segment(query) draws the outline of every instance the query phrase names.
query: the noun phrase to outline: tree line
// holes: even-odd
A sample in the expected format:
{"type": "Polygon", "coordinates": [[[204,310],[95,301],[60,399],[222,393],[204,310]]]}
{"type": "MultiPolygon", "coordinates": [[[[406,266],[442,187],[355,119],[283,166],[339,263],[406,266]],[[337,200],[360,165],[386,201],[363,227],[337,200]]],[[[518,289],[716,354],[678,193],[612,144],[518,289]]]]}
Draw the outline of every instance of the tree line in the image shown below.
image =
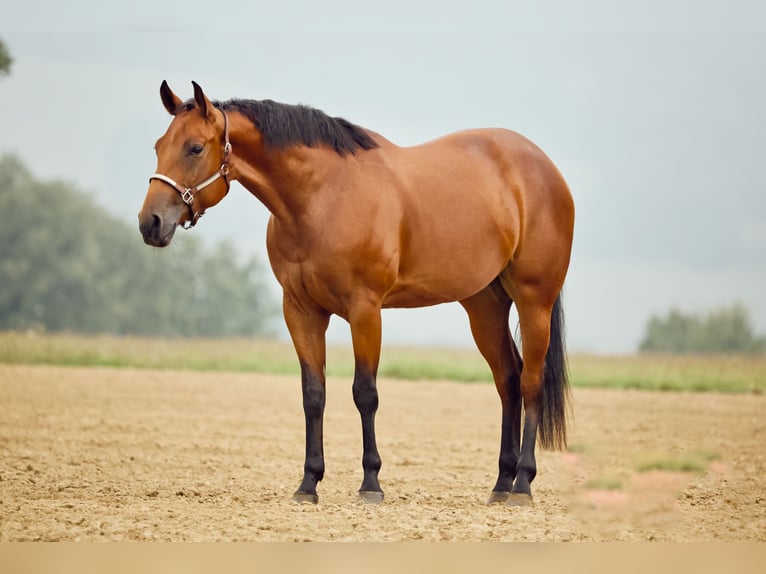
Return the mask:
{"type": "Polygon", "coordinates": [[[145,246],[136,228],[112,216],[89,196],[65,183],[38,181],[14,156],[2,156],[0,160],[0,212],[4,216],[0,229],[0,329],[9,330],[25,329],[166,336],[263,336],[269,334],[277,309],[263,281],[263,268],[254,257],[241,261],[232,245],[225,242],[206,250],[193,236],[178,237],[171,247],[161,251],[145,246]]]}
{"type": "Polygon", "coordinates": [[[640,352],[660,352],[686,354],[691,353],[703,354],[726,353],[737,353],[754,354],[766,352],[766,337],[755,334],[746,308],[739,302],[710,311],[706,314],[694,313],[685,313],[673,308],[664,316],[652,316],[647,323],[644,337],[640,344],[640,352]]]}

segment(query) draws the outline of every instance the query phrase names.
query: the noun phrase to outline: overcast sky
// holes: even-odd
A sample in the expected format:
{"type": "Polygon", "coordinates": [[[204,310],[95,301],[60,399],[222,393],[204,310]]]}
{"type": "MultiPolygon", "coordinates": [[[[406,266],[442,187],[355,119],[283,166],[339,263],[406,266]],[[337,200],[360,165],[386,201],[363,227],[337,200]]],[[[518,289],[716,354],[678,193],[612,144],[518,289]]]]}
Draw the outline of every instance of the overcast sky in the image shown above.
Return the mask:
{"type": "MultiPolygon", "coordinates": [[[[505,126],[527,135],[548,153],[570,183],[577,207],[574,253],[565,290],[570,350],[631,353],[639,343],[647,317],[675,306],[691,312],[740,301],[750,308],[756,329],[766,333],[766,186],[762,172],[766,145],[766,3],[755,1],[530,1],[415,2],[307,1],[198,3],[137,0],[118,4],[97,0],[28,0],[3,7],[0,34],[15,60],[11,76],[0,80],[0,153],[17,153],[37,177],[64,179],[93,194],[114,213],[134,224],[155,164],[152,146],[170,122],[157,93],[164,78],[183,99],[192,95],[190,80],[198,81],[213,99],[240,97],[309,104],[375,130],[401,145],[416,144],[460,128],[505,126]]],[[[471,345],[468,325],[461,308],[455,304],[424,310],[387,311],[384,315],[385,343],[471,345]]],[[[238,185],[223,203],[209,212],[192,233],[210,241],[229,237],[245,250],[265,256],[266,209],[238,185]]],[[[348,328],[341,320],[332,322],[330,341],[348,341],[348,328]]]]}

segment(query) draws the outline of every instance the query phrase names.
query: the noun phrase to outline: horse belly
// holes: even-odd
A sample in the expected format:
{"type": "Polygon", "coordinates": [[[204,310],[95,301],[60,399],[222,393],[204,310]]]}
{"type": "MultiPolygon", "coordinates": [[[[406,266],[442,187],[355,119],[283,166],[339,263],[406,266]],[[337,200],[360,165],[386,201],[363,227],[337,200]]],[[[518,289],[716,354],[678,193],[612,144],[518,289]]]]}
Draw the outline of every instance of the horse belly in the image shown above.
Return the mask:
{"type": "Polygon", "coordinates": [[[436,234],[423,238],[418,247],[412,246],[401,255],[398,277],[383,299],[383,307],[420,307],[461,300],[476,294],[492,282],[504,269],[512,257],[514,247],[513,234],[506,230],[497,229],[486,225],[482,232],[450,233],[448,237],[440,237],[436,234]]]}
{"type": "MultiPolygon", "coordinates": [[[[491,283],[503,270],[512,258],[519,241],[519,213],[513,194],[493,163],[478,161],[469,167],[465,167],[463,178],[445,170],[431,178],[428,186],[424,183],[414,187],[403,202],[398,272],[397,278],[384,299],[384,307],[417,307],[462,300],[475,294],[491,283]]],[[[453,161],[451,165],[456,167],[461,162],[453,161]]]]}

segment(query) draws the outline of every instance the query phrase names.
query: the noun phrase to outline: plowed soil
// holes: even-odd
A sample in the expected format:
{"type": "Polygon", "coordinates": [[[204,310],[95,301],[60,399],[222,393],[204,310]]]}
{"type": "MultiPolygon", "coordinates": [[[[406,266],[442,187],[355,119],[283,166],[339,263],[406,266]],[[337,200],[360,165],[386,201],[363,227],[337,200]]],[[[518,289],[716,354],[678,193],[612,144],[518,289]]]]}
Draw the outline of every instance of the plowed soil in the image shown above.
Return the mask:
{"type": "Polygon", "coordinates": [[[355,497],[361,480],[361,431],[348,380],[329,379],[325,426],[326,475],[319,488],[319,505],[293,503],[291,496],[302,475],[304,430],[299,381],[294,378],[246,374],[0,365],[0,541],[55,540],[112,541],[130,540],[379,541],[654,540],[667,541],[766,541],[766,397],[757,395],[684,394],[576,389],[568,452],[538,452],[538,476],[533,485],[534,505],[517,508],[484,504],[496,477],[500,406],[492,385],[379,380],[381,406],[377,420],[384,504],[367,507],[355,497]],[[672,465],[688,459],[704,462],[674,469],[672,465]],[[647,465],[671,470],[642,470],[647,465]]]}

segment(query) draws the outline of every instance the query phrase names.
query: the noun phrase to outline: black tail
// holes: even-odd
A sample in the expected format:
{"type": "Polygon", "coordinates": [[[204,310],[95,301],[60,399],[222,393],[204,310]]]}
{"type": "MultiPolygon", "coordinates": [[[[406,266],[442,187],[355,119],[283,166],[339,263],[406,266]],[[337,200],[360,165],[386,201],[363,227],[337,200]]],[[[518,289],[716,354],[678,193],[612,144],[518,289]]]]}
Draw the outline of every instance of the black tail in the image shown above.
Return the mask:
{"type": "Polygon", "coordinates": [[[539,443],[542,448],[554,450],[559,450],[566,447],[567,441],[567,434],[566,421],[570,394],[564,332],[564,319],[562,297],[563,293],[559,293],[552,310],[550,329],[550,340],[545,362],[542,387],[542,399],[539,405],[538,434],[539,443]]]}

